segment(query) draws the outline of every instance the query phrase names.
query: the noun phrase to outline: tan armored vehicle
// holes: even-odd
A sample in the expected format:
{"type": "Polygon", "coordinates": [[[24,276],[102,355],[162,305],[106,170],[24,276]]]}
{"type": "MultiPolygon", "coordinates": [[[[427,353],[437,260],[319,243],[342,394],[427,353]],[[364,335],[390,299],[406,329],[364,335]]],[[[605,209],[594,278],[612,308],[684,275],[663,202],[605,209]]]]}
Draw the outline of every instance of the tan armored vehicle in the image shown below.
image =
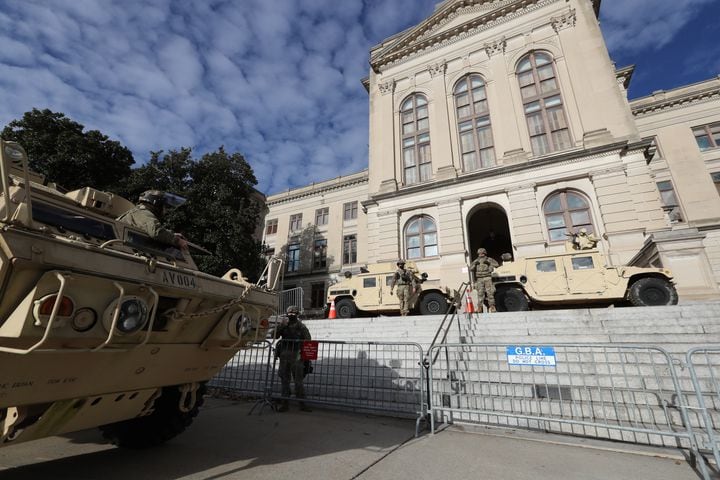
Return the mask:
{"type": "MultiPolygon", "coordinates": [[[[346,278],[339,282],[329,287],[327,300],[328,306],[334,301],[338,318],[351,318],[363,313],[400,313],[400,307],[397,295],[390,295],[390,286],[397,267],[394,263],[378,263],[368,267],[365,272],[355,275],[346,274],[346,278]]],[[[428,279],[426,273],[420,274],[414,262],[407,262],[405,267],[413,273],[416,287],[411,298],[411,311],[425,315],[434,314],[445,314],[454,297],[449,289],[441,286],[439,280],[428,279]]]]}
{"type": "Polygon", "coordinates": [[[204,386],[241,347],[266,335],[268,317],[274,312],[277,296],[273,291],[280,262],[271,262],[265,286],[249,284],[236,269],[219,278],[199,272],[189,254],[156,243],[144,233],[114,219],[133,206],[127,199],[87,188],[64,194],[38,183],[42,179],[28,171],[26,154],[18,144],[0,141],[0,172],[2,181],[0,203],[0,446],[100,426],[106,437],[118,445],[137,448],[158,444],[182,432],[194,419],[203,400],[204,386]]]}
{"type": "Polygon", "coordinates": [[[666,269],[623,266],[617,267],[609,266],[607,258],[599,250],[577,250],[565,253],[522,258],[505,262],[493,272],[493,282],[496,288],[496,307],[498,311],[515,311],[528,310],[531,306],[552,305],[562,305],[623,302],[627,302],[635,306],[656,306],[677,304],[678,296],[673,284],[671,272],[666,269]]]}

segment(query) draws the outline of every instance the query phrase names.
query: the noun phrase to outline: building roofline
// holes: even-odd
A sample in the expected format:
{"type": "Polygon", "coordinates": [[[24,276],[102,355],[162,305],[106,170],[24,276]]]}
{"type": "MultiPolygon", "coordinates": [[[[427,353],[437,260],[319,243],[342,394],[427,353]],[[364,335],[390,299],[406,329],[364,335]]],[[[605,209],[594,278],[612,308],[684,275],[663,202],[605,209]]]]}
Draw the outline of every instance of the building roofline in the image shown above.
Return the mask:
{"type": "Polygon", "coordinates": [[[320,193],[336,190],[353,186],[368,182],[369,178],[368,169],[362,171],[318,182],[314,182],[308,185],[291,189],[267,196],[267,205],[273,205],[295,200],[320,193]]]}
{"type": "Polygon", "coordinates": [[[649,95],[630,100],[629,102],[633,115],[638,116],[642,116],[656,112],[690,104],[697,103],[713,99],[720,99],[720,75],[713,78],[690,84],[681,86],[668,90],[658,90],[649,95]]]}

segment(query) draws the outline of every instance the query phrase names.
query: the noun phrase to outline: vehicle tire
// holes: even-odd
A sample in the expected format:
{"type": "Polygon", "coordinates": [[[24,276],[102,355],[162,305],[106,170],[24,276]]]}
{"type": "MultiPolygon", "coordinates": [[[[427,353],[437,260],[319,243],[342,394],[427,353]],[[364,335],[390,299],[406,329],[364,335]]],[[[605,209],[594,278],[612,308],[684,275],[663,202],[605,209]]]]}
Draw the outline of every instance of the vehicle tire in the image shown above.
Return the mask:
{"type": "Polygon", "coordinates": [[[176,386],[164,387],[160,396],[154,402],[154,411],[149,415],[102,426],[100,428],[104,437],[112,443],[120,447],[135,449],[147,448],[159,445],[182,433],[192,422],[197,415],[200,407],[203,403],[206,387],[203,382],[196,392],[195,404],[186,413],[180,410],[179,405],[181,394],[180,389],[176,386]]]}
{"type": "Polygon", "coordinates": [[[518,311],[525,311],[529,310],[529,303],[527,298],[522,289],[515,287],[501,287],[496,289],[495,298],[497,311],[505,312],[518,311]]]}
{"type": "Polygon", "coordinates": [[[630,286],[628,298],[633,306],[657,306],[674,305],[678,303],[678,294],[671,282],[665,279],[654,277],[645,277],[636,281],[630,286]]]}
{"type": "Polygon", "coordinates": [[[436,292],[430,292],[423,296],[420,302],[419,310],[422,315],[444,315],[448,310],[448,303],[445,296],[436,292]]]}
{"type": "Polygon", "coordinates": [[[355,304],[352,300],[346,298],[341,300],[336,303],[336,313],[338,318],[354,318],[357,314],[357,308],[355,304]]]}

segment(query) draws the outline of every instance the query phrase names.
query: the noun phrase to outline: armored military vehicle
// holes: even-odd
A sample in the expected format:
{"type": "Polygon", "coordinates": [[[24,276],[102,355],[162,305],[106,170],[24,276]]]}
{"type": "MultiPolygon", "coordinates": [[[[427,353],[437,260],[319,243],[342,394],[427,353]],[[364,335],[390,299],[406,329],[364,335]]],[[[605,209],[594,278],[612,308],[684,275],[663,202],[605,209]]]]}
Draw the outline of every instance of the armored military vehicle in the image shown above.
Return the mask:
{"type": "MultiPolygon", "coordinates": [[[[343,280],[333,285],[328,290],[327,309],[334,300],[337,316],[341,318],[351,318],[363,313],[400,313],[400,305],[396,294],[390,295],[390,286],[397,267],[394,263],[380,263],[368,266],[361,274],[352,275],[348,272],[343,280]]],[[[405,268],[413,273],[415,280],[415,288],[411,300],[411,311],[425,315],[432,314],[445,314],[452,302],[454,295],[448,288],[441,286],[439,280],[429,279],[426,273],[420,274],[414,262],[408,261],[405,268]]]]}
{"type": "Polygon", "coordinates": [[[192,421],[203,401],[204,386],[241,347],[266,336],[267,319],[275,309],[277,294],[273,292],[280,267],[279,261],[270,262],[264,285],[250,284],[236,268],[220,278],[199,272],[190,254],[155,242],[145,233],[115,219],[133,206],[128,200],[89,187],[66,193],[42,184],[42,178],[28,171],[27,156],[18,144],[0,141],[0,293],[0,446],[99,426],[106,437],[117,445],[138,448],[159,444],[182,432],[192,421]]]}
{"type": "Polygon", "coordinates": [[[513,261],[506,261],[493,272],[493,280],[496,290],[496,307],[498,311],[515,311],[528,310],[531,306],[571,305],[599,303],[627,302],[635,306],[677,305],[678,298],[670,270],[659,268],[647,268],[627,266],[611,267],[606,256],[597,249],[571,251],[566,253],[520,258],[513,261]]]}

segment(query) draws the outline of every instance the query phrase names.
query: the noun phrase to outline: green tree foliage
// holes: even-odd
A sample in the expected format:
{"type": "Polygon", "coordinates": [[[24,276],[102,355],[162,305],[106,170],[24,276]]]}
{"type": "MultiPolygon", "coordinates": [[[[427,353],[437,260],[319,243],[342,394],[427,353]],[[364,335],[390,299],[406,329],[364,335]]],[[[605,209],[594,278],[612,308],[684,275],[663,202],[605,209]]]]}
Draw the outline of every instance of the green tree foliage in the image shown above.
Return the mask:
{"type": "Polygon", "coordinates": [[[44,175],[48,181],[53,182],[64,188],[71,190],[90,185],[103,190],[114,190],[119,182],[129,175],[134,161],[130,150],[96,130],[84,131],[84,126],[68,118],[63,114],[45,110],[34,109],[23,115],[22,119],[10,122],[0,134],[3,139],[19,142],[27,152],[31,169],[44,175]]]}
{"type": "Polygon", "coordinates": [[[206,154],[199,160],[192,159],[191,150],[186,148],[166,153],[152,152],[150,162],[134,170],[124,186],[123,194],[134,201],[144,190],[155,189],[172,192],[187,198],[187,203],[178,209],[168,213],[165,224],[174,231],[182,233],[192,242],[197,243],[211,251],[214,255],[194,256],[201,270],[216,275],[221,275],[231,268],[240,268],[251,280],[255,280],[262,269],[264,262],[260,253],[260,244],[253,236],[263,213],[264,203],[260,201],[254,188],[257,182],[252,169],[240,153],[228,154],[222,147],[217,151],[206,154]]]}

